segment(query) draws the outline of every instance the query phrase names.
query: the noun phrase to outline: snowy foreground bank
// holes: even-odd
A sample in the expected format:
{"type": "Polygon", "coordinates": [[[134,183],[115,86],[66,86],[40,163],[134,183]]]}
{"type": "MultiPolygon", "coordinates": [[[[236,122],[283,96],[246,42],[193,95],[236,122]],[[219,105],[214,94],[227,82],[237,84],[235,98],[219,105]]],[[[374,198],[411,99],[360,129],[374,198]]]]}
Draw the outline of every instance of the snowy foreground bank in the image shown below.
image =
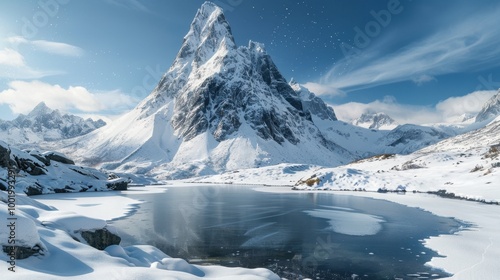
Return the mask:
{"type": "Polygon", "coordinates": [[[105,228],[110,232],[115,232],[114,228],[108,226],[105,220],[122,217],[139,201],[109,193],[80,193],[75,200],[58,200],[56,194],[46,201],[59,207],[48,206],[24,195],[18,195],[15,209],[16,219],[11,231],[5,230],[7,225],[11,223],[7,201],[9,196],[4,192],[0,192],[0,219],[4,224],[0,233],[0,242],[8,252],[0,252],[0,274],[2,280],[13,279],[61,279],[69,277],[73,279],[177,279],[181,280],[204,279],[244,279],[248,280],[277,279],[280,278],[267,269],[228,268],[219,266],[204,266],[192,265],[181,259],[170,257],[154,247],[146,245],[122,247],[118,245],[111,245],[102,251],[89,246],[82,236],[84,232],[90,232],[105,228]],[[11,258],[8,241],[15,237],[16,245],[28,248],[36,248],[38,252],[28,258],[22,259],[11,258]]]}

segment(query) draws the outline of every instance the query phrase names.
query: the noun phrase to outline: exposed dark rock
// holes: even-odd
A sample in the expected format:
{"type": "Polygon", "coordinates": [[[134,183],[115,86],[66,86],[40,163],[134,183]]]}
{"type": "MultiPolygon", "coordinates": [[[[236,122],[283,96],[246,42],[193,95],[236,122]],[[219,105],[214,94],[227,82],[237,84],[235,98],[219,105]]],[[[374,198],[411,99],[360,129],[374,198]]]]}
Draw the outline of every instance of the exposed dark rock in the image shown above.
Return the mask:
{"type": "Polygon", "coordinates": [[[54,189],[54,192],[57,193],[68,193],[75,192],[75,189],[68,186],[63,187],[65,188],[58,188],[54,189]]]}
{"type": "Polygon", "coordinates": [[[40,184],[36,183],[35,184],[28,187],[25,190],[26,195],[30,196],[37,195],[41,195],[43,192],[43,188],[40,184]]]}
{"type": "Polygon", "coordinates": [[[10,256],[11,256],[18,260],[25,259],[31,256],[36,255],[42,254],[43,256],[43,251],[40,246],[36,245],[32,248],[19,246],[2,246],[3,252],[4,252],[10,256]]]}
{"type": "Polygon", "coordinates": [[[30,151],[29,154],[34,157],[40,161],[46,166],[50,166],[50,159],[41,154],[37,151],[30,151]]]}
{"type": "Polygon", "coordinates": [[[17,166],[20,170],[24,171],[31,175],[35,176],[47,174],[47,170],[46,170],[44,165],[37,162],[31,159],[27,158],[23,158],[15,157],[15,161],[17,166]]]}
{"type": "Polygon", "coordinates": [[[115,182],[110,182],[106,184],[106,185],[108,189],[117,191],[126,190],[128,189],[128,181],[122,180],[118,180],[115,182]]]}
{"type": "Polygon", "coordinates": [[[65,164],[69,164],[74,165],[75,163],[74,161],[61,154],[52,152],[46,152],[48,153],[44,153],[44,155],[47,159],[51,160],[65,164]]]}
{"type": "Polygon", "coordinates": [[[94,231],[84,231],[80,233],[82,237],[87,243],[89,245],[99,250],[103,250],[107,247],[111,245],[117,245],[121,242],[121,238],[117,235],[112,233],[105,228],[101,229],[98,229],[94,231]]]}
{"type": "Polygon", "coordinates": [[[8,168],[10,159],[10,149],[6,146],[2,145],[2,142],[0,142],[0,167],[7,168],[8,168]]]}

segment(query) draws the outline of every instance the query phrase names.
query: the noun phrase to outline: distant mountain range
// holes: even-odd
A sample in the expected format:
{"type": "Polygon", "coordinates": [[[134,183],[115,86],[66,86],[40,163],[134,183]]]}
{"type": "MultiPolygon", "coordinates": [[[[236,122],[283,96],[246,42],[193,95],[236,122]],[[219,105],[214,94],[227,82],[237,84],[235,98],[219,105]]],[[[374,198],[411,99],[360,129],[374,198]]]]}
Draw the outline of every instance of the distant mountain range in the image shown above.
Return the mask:
{"type": "Polygon", "coordinates": [[[399,125],[396,121],[386,114],[382,112],[377,113],[371,112],[365,112],[357,119],[352,122],[354,125],[370,129],[391,130],[395,128],[399,125]]]}
{"type": "Polygon", "coordinates": [[[102,120],[95,121],[91,119],[84,119],[75,115],[63,114],[58,110],[53,110],[46,106],[45,102],[41,102],[27,115],[20,114],[18,117],[11,121],[4,121],[0,120],[0,139],[8,143],[15,145],[39,143],[43,141],[52,141],[72,138],[86,134],[96,129],[103,127],[107,124],[102,120]]]}

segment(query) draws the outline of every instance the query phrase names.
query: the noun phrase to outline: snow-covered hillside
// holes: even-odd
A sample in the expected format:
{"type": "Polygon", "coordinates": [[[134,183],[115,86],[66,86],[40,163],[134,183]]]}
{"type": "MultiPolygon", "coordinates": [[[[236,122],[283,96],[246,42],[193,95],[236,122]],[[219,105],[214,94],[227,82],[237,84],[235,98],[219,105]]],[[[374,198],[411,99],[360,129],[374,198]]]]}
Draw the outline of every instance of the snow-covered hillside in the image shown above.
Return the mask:
{"type": "Polygon", "coordinates": [[[46,152],[42,153],[36,150],[20,150],[5,143],[6,142],[0,141],[0,190],[7,191],[9,187],[8,180],[8,171],[10,167],[15,174],[16,178],[15,189],[16,193],[24,193],[30,195],[64,192],[103,191],[127,188],[128,179],[122,179],[115,175],[94,169],[75,165],[73,161],[62,154],[55,152],[46,152]]]}
{"type": "Polygon", "coordinates": [[[98,128],[102,127],[107,124],[101,120],[95,121],[91,119],[84,119],[75,115],[63,114],[57,110],[53,110],[47,107],[45,103],[41,102],[27,115],[20,114],[18,117],[11,121],[4,121],[0,120],[0,139],[6,142],[14,145],[29,144],[35,144],[44,141],[51,141],[72,138],[86,134],[98,128]]]}
{"type": "MultiPolygon", "coordinates": [[[[500,116],[498,118],[483,128],[453,137],[427,147],[409,155],[382,155],[333,169],[329,168],[317,170],[305,176],[305,181],[314,177],[319,178],[318,182],[313,184],[312,188],[352,189],[357,188],[371,190],[377,190],[382,187],[391,190],[396,190],[400,187],[412,191],[434,191],[445,190],[458,196],[489,201],[500,202],[500,141],[500,116]]],[[[300,186],[307,188],[307,183],[300,186]]]]}
{"type": "Polygon", "coordinates": [[[255,169],[238,170],[213,176],[208,176],[190,179],[191,182],[276,185],[293,186],[298,189],[366,190],[373,191],[384,189],[391,191],[403,190],[425,192],[431,191],[436,192],[445,190],[449,197],[451,192],[456,196],[492,202],[500,202],[500,130],[500,116],[484,128],[447,139],[408,155],[382,154],[342,166],[331,168],[301,164],[284,164],[255,169]]]}

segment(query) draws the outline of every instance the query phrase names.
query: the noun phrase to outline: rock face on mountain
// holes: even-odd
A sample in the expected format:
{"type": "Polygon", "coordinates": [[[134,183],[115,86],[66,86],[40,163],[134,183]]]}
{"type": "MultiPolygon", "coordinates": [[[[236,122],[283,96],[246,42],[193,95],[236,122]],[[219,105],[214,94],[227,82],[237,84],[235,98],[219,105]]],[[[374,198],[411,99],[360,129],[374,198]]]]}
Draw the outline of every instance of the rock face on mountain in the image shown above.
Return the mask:
{"type": "Polygon", "coordinates": [[[41,102],[27,115],[22,114],[12,121],[0,121],[0,139],[9,143],[16,145],[28,143],[38,143],[42,141],[51,141],[72,138],[86,134],[107,124],[103,120],[94,121],[91,119],[84,119],[77,116],[66,114],[62,114],[57,110],[53,110],[46,106],[45,102],[41,102]]]}
{"type": "Polygon", "coordinates": [[[362,127],[369,129],[386,130],[391,130],[398,126],[396,121],[386,114],[381,112],[379,113],[365,112],[357,119],[353,121],[354,125],[362,127]]]}
{"type": "Polygon", "coordinates": [[[239,47],[235,44],[230,28],[221,9],[212,3],[206,2],[197,13],[185,38],[181,48],[170,69],[166,72],[153,92],[133,110],[108,126],[81,137],[63,151],[85,163],[119,171],[143,173],[169,178],[180,178],[242,168],[256,167],[284,162],[297,162],[332,166],[349,162],[354,158],[351,153],[325,138],[313,119],[317,118],[331,122],[336,122],[334,111],[311,93],[299,94],[289,85],[261,44],[253,42],[239,47]]]}
{"type": "Polygon", "coordinates": [[[500,91],[495,95],[486,103],[482,109],[478,114],[476,117],[476,122],[484,122],[482,121],[492,120],[498,116],[500,116],[500,91]]]}
{"type": "Polygon", "coordinates": [[[322,120],[332,121],[336,121],[338,120],[333,109],[326,104],[323,100],[315,95],[306,88],[302,86],[296,82],[292,79],[289,84],[293,90],[297,93],[301,101],[303,109],[308,112],[313,116],[317,117],[322,120]]]}

